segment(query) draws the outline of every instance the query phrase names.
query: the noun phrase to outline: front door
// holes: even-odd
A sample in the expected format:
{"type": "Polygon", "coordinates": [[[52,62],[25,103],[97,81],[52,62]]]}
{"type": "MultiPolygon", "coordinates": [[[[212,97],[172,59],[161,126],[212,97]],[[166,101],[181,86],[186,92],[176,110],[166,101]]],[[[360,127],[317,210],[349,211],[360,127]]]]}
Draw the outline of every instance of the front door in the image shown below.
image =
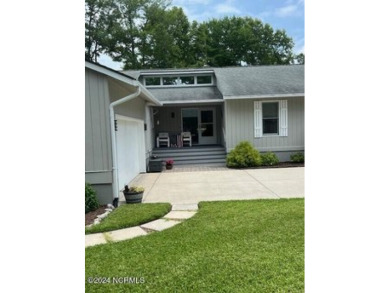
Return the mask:
{"type": "Polygon", "coordinates": [[[182,109],[182,128],[183,132],[191,132],[192,136],[192,144],[206,145],[207,144],[216,144],[217,140],[216,134],[215,115],[215,108],[189,108],[185,109],[182,109]]]}
{"type": "Polygon", "coordinates": [[[213,108],[210,108],[206,109],[199,109],[199,126],[198,130],[199,136],[199,144],[216,144],[217,141],[216,136],[215,113],[215,109],[213,108]]]}

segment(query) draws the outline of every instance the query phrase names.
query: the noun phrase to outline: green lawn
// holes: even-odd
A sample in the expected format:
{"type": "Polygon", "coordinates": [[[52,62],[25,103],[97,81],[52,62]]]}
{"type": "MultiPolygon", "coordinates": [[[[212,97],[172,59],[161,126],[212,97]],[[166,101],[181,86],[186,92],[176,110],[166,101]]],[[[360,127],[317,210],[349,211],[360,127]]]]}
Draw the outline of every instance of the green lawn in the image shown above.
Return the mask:
{"type": "Polygon", "coordinates": [[[140,204],[129,204],[121,205],[107,216],[101,223],[85,229],[85,233],[88,234],[100,232],[104,232],[130,227],[136,226],[162,217],[170,211],[171,207],[169,203],[144,203],[140,204]]]}
{"type": "Polygon", "coordinates": [[[304,199],[281,199],[279,200],[265,200],[210,202],[201,203],[199,211],[194,217],[170,229],[125,241],[86,248],[85,252],[86,280],[86,292],[304,292],[304,199]],[[107,284],[89,284],[87,279],[92,277],[96,283],[101,278],[106,278],[107,284]],[[129,276],[135,282],[138,277],[138,284],[125,282],[129,276]]]}

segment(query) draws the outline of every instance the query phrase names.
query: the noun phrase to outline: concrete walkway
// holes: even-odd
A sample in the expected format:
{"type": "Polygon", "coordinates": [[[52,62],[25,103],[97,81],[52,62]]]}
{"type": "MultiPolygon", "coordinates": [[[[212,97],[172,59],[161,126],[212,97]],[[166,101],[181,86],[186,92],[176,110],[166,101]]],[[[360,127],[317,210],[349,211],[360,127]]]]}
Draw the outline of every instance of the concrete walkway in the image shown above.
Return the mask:
{"type": "MultiPolygon", "coordinates": [[[[218,168],[208,171],[190,171],[151,173],[140,174],[129,184],[134,185],[141,185],[145,187],[144,197],[143,202],[151,203],[156,202],[168,202],[172,204],[196,204],[202,201],[236,200],[253,199],[271,199],[304,197],[304,167],[294,167],[290,168],[247,169],[236,170],[225,168],[218,168]]],[[[119,201],[124,201],[123,194],[119,201]]]]}
{"type": "Polygon", "coordinates": [[[173,205],[171,211],[162,218],[148,223],[143,224],[139,226],[122,229],[109,232],[89,234],[85,236],[85,247],[93,246],[95,245],[121,241],[134,238],[140,236],[146,235],[151,232],[164,230],[174,226],[191,217],[195,215],[198,209],[198,205],[191,204],[189,205],[173,205]]]}

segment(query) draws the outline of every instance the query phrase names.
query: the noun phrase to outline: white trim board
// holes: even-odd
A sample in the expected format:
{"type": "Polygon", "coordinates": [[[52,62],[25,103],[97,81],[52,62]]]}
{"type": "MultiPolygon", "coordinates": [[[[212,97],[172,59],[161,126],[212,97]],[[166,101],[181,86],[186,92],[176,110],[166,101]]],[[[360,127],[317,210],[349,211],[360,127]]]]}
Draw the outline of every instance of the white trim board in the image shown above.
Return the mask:
{"type": "Polygon", "coordinates": [[[248,95],[230,96],[223,96],[223,99],[226,100],[234,100],[239,99],[237,100],[244,99],[266,99],[270,98],[274,99],[276,98],[281,99],[279,98],[298,97],[304,97],[305,94],[303,93],[299,93],[295,94],[281,94],[263,95],[248,95]]]}

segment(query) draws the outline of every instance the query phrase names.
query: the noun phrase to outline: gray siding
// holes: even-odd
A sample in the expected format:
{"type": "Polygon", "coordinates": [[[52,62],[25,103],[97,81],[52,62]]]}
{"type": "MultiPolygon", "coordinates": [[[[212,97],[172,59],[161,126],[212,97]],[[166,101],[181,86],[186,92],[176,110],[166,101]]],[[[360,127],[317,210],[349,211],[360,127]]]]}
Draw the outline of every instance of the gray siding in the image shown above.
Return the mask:
{"type": "MultiPolygon", "coordinates": [[[[145,164],[147,164],[151,151],[151,127],[152,127],[149,115],[145,112],[150,108],[146,106],[145,100],[140,97],[138,97],[117,106],[114,109],[115,114],[142,120],[147,124],[147,130],[145,133],[145,154],[146,160],[145,164]]],[[[134,92],[135,89],[124,85],[116,81],[110,80],[109,86],[110,94],[110,101],[112,102],[125,97],[129,95],[129,92],[134,92]]]]}
{"type": "Polygon", "coordinates": [[[92,184],[92,187],[96,192],[97,197],[100,204],[107,204],[111,203],[112,204],[113,199],[112,195],[113,193],[112,188],[112,184],[92,184]]]}
{"type": "MultiPolygon", "coordinates": [[[[109,92],[107,79],[102,75],[86,68],[85,73],[85,169],[86,173],[91,171],[104,173],[111,172],[112,168],[110,131],[109,114],[109,92]]],[[[91,179],[97,181],[93,178],[100,175],[95,174],[90,177],[86,175],[86,179],[91,179]]]]}
{"type": "Polygon", "coordinates": [[[229,153],[238,143],[245,140],[250,142],[260,151],[293,151],[304,150],[304,97],[300,98],[288,98],[288,137],[276,136],[254,138],[254,99],[238,100],[226,100],[226,110],[225,114],[226,118],[226,146],[229,153]]]}
{"type": "MultiPolygon", "coordinates": [[[[114,108],[115,114],[117,114],[138,119],[145,120],[145,102],[142,98],[138,97],[119,105],[114,108]]],[[[116,81],[110,80],[109,87],[110,99],[110,103],[123,98],[127,96],[135,91],[135,89],[128,86],[126,86],[121,83],[116,81]]]]}

